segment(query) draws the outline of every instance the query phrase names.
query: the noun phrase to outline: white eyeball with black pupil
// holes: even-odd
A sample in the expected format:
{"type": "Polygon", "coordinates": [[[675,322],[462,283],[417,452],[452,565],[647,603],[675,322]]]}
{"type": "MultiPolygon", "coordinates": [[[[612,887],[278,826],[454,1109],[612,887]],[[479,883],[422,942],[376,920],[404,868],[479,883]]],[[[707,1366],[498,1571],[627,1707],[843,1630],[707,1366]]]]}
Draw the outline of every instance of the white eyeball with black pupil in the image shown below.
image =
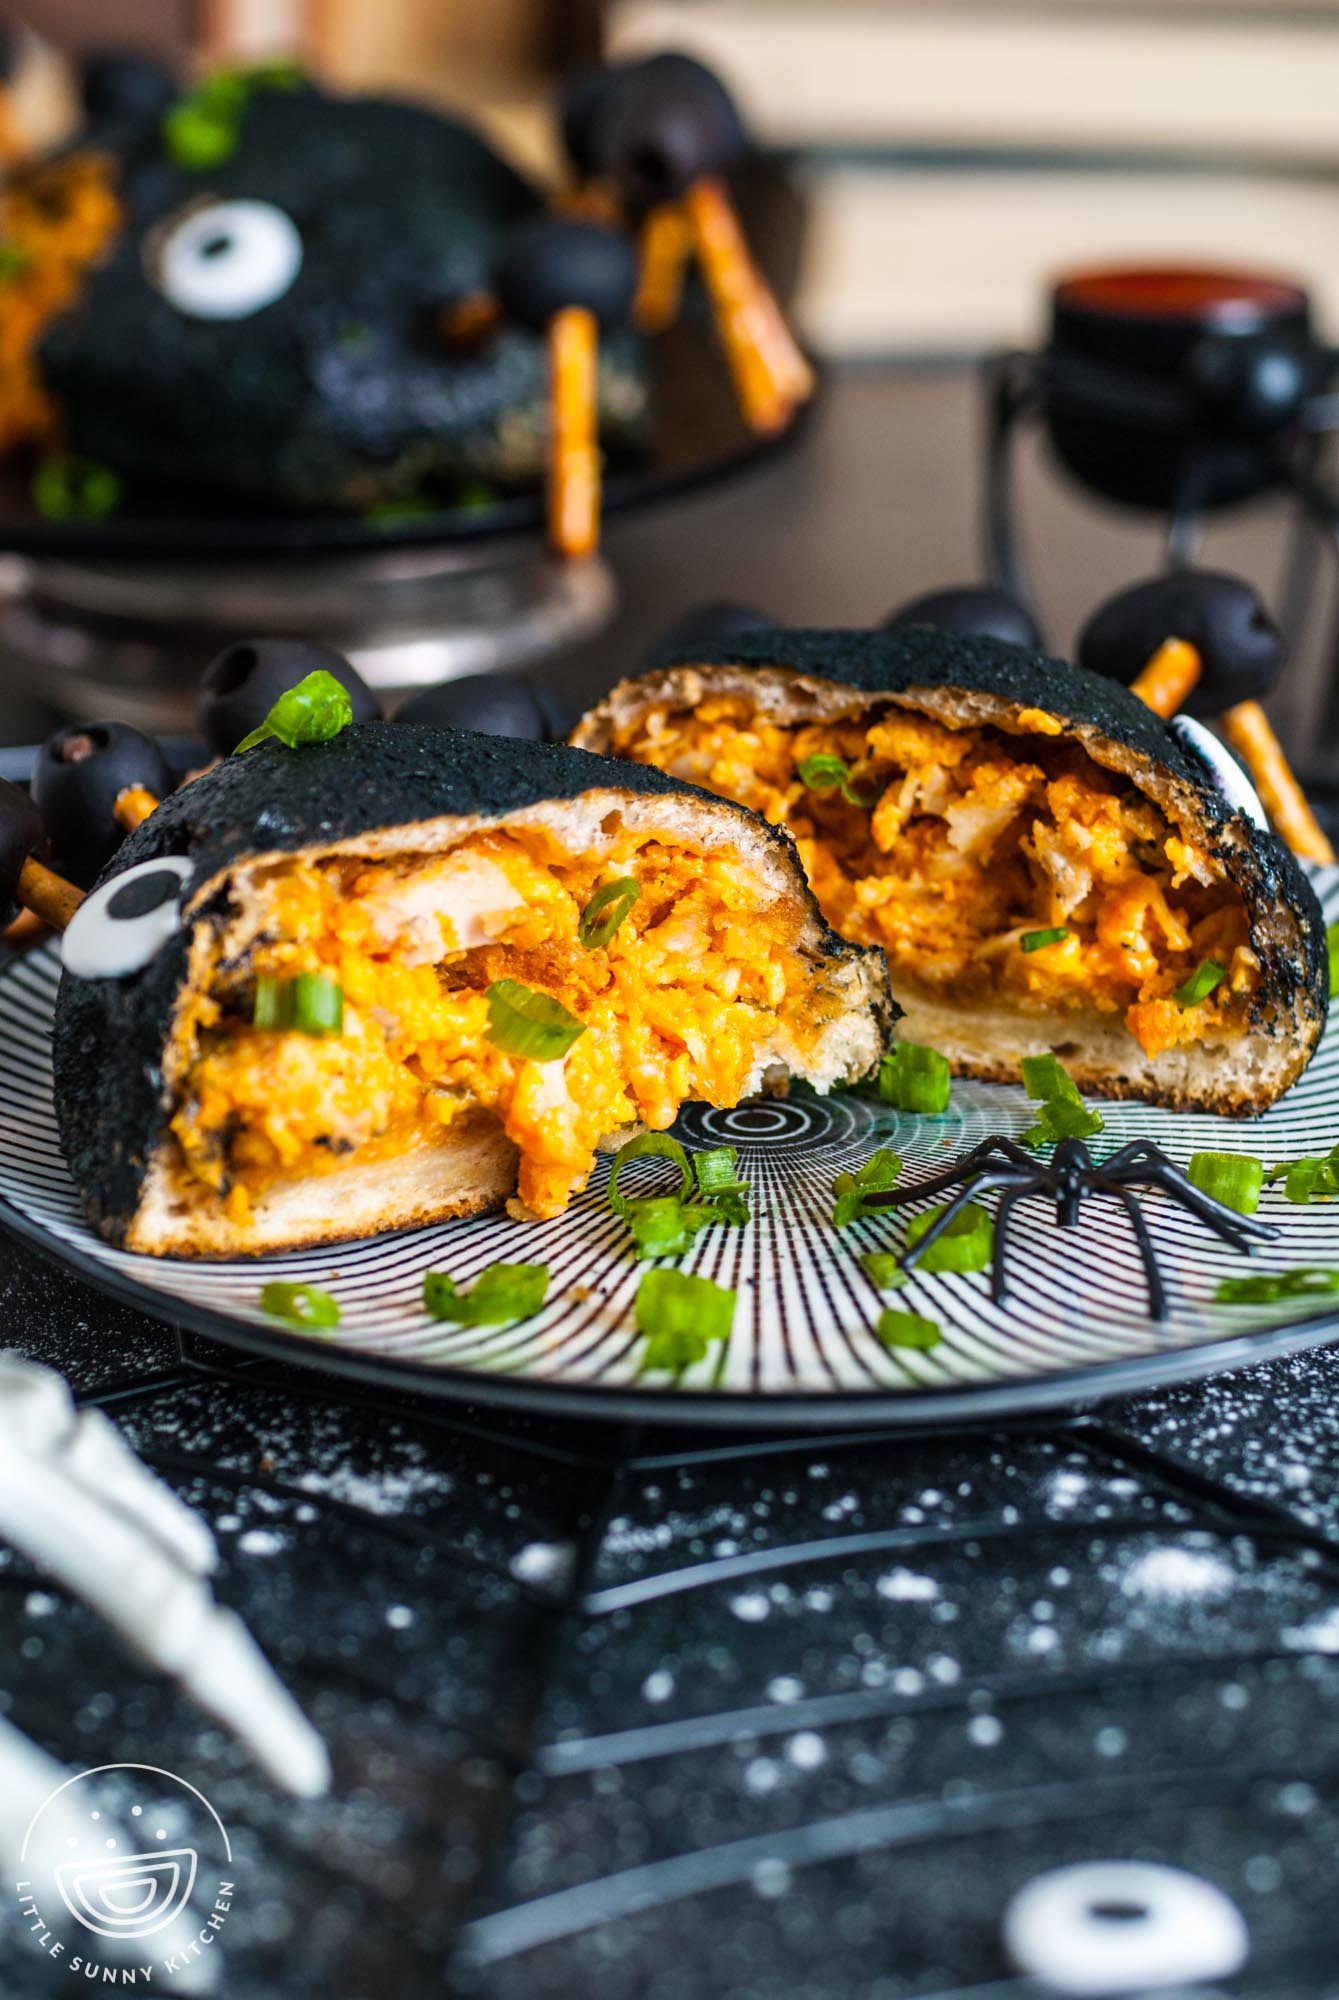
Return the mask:
{"type": "Polygon", "coordinates": [[[180,905],[184,887],[192,873],[191,863],[177,857],[166,857],[137,864],[103,885],[84,900],[63,934],[61,952],[64,968],[78,979],[123,978],[143,969],[180,927],[180,905]]]}
{"type": "Polygon", "coordinates": [[[1231,809],[1242,813],[1260,830],[1269,832],[1269,822],[1263,806],[1249,778],[1228,748],[1202,723],[1190,716],[1178,714],[1170,719],[1168,726],[1181,741],[1209,767],[1213,784],[1231,809]]]}
{"type": "Polygon", "coordinates": [[[1154,1988],[1161,1990],[1228,1978],[1240,1969],[1249,1955],[1249,1932],[1238,1908],[1216,1885],[1180,1869],[1137,1861],[1111,1860],[1075,1864],[1044,1872],[1019,1889],[1007,1907],[1002,1925],[1005,1948],[1017,1969],[1055,1993],[1092,2000],[1154,1988]]]}
{"type": "Polygon", "coordinates": [[[231,320],[249,317],[284,296],[297,277],[303,258],[302,240],[296,225],[283,210],[265,201],[242,199],[212,203],[189,212],[155,245],[152,274],[161,294],[181,313],[200,319],[231,320]]]}

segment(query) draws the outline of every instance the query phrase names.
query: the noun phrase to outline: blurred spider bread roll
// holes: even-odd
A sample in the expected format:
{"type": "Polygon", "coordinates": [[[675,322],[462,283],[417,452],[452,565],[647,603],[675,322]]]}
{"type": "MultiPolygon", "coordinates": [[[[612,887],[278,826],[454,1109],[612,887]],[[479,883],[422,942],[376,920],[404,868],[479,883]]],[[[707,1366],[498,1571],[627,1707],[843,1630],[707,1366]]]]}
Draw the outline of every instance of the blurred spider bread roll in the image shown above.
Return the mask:
{"type": "Polygon", "coordinates": [[[298,749],[270,740],[230,757],[168,799],[120,848],[81,915],[81,976],[65,975],[57,1002],[53,1074],[63,1147],[93,1224],[110,1240],[150,1254],[215,1256],[345,1239],[487,1209],[516,1194],[529,1215],[557,1216],[590,1175],[597,1154],[644,1128],[666,1129],[689,1098],[726,1106],[799,1077],[821,1090],[860,1079],[878,1059],[895,1017],[881,955],[839,940],[822,921],[790,838],[749,812],[662,775],[555,746],[396,723],[364,723],[298,749]],[[186,873],[172,935],[154,931],[140,967],[126,975],[125,927],[164,916],[152,882],[169,865],[186,873]],[[117,976],[95,976],[99,923],[117,976]]]}
{"type": "Polygon", "coordinates": [[[998,641],[915,626],[885,632],[743,632],[620,684],[578,724],[572,741],[692,781],[749,806],[792,831],[825,916],[848,939],[884,948],[908,1039],[938,1046],[962,1075],[1015,1081],[1021,1057],[1052,1050],[1084,1089],[1180,1107],[1249,1114],[1270,1105],[1304,1070],[1324,1025],[1328,986],[1324,925],[1315,894],[1290,852],[1223,797],[1210,766],[1128,691],[1077,667],[998,641]]]}

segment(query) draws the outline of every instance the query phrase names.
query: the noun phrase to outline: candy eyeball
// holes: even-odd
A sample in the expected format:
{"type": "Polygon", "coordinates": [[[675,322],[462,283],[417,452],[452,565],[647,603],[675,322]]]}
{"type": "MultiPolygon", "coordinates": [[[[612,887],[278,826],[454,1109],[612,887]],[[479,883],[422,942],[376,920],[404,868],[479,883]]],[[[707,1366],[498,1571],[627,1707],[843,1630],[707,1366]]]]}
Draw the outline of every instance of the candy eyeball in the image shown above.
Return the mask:
{"type": "Polygon", "coordinates": [[[181,895],[192,873],[191,863],[176,857],[164,857],[140,863],[111,879],[84,899],[62,936],[62,964],[71,975],[82,979],[124,978],[143,969],[179,928],[181,895]]]}
{"type": "Polygon", "coordinates": [[[185,316],[207,320],[246,319],[282,297],[293,285],[303,262],[302,238],[293,220],[281,209],[263,200],[241,199],[212,202],[191,209],[152,242],[148,273],[165,299],[185,316]]]}
{"type": "Polygon", "coordinates": [[[1226,745],[1206,727],[1191,716],[1177,713],[1168,723],[1170,731],[1208,766],[1215,787],[1231,810],[1243,813],[1260,831],[1269,832],[1270,826],[1263,805],[1249,778],[1226,745]]]}

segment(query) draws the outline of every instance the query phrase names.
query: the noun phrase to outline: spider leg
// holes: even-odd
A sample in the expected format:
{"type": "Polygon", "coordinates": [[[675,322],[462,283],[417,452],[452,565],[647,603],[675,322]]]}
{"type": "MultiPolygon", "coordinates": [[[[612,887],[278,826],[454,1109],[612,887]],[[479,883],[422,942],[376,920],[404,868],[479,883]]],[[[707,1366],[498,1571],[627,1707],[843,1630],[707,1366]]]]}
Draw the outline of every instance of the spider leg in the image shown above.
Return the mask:
{"type": "Polygon", "coordinates": [[[1203,1193],[1177,1168],[1169,1162],[1154,1161],[1142,1166],[1133,1164],[1110,1175],[1106,1163],[1099,1171],[1099,1180],[1118,1190],[1129,1181],[1142,1181],[1160,1189],[1245,1254],[1249,1254],[1251,1239],[1266,1241],[1276,1239],[1281,1232],[1276,1225],[1243,1215],[1203,1193]]]}
{"type": "Polygon", "coordinates": [[[992,1277],[991,1288],[993,1303],[1004,1306],[1007,1296],[1006,1260],[1008,1224],[1013,1207],[1030,1193],[1042,1192],[1032,1187],[1017,1184],[1006,1187],[1002,1193],[996,1212],[992,1244],[992,1277]]]}
{"type": "Polygon", "coordinates": [[[1132,1224],[1143,1264],[1147,1288],[1150,1317],[1159,1322],[1167,1318],[1167,1299],[1152,1238],[1135,1196],[1128,1188],[1118,1185],[1111,1190],[1123,1204],[1132,1224]]]}
{"type": "Polygon", "coordinates": [[[970,1176],[980,1186],[979,1176],[995,1156],[1000,1155],[1015,1169],[1026,1171],[1035,1178],[1040,1170],[1037,1161],[1002,1137],[994,1135],[980,1142],[967,1154],[952,1165],[938,1173],[899,1190],[890,1190],[866,1196],[863,1203],[867,1209],[896,1207],[921,1196],[941,1193],[970,1176]]]}
{"type": "Polygon", "coordinates": [[[1017,1170],[1006,1168],[985,1171],[960,1190],[914,1244],[904,1249],[899,1260],[900,1269],[912,1270],[926,1250],[949,1228],[956,1217],[974,1196],[1000,1189],[1016,1189],[1020,1192],[1030,1191],[1031,1176],[1027,1188],[1021,1186],[1017,1170]]]}

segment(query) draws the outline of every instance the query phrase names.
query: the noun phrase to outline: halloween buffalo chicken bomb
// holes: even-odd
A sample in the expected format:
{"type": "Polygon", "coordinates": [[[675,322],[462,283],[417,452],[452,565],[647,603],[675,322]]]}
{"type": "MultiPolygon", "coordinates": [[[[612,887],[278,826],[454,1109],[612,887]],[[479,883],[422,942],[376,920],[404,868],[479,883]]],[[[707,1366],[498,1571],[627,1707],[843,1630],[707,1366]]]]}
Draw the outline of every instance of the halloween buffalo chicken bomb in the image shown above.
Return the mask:
{"type": "Polygon", "coordinates": [[[212,76],[182,93],[150,65],[93,66],[86,81],[86,131],[60,155],[23,166],[0,192],[0,450],[40,455],[33,492],[44,512],[87,518],[114,511],[126,492],[170,485],[218,503],[369,512],[517,489],[548,472],[551,538],[566,556],[588,555],[597,543],[601,453],[635,457],[650,441],[648,362],[643,336],[674,317],[686,257],[696,254],[744,416],[759,431],[779,430],[812,391],[812,376],[742,238],[726,183],[748,146],[738,115],[719,80],[688,57],[663,56],[583,73],[565,96],[562,125],[578,184],[547,199],[463,123],[404,103],[326,95],[288,62],[212,76]]]}
{"type": "MultiPolygon", "coordinates": [[[[1058,1053],[1082,1088],[1232,1114],[1262,1110],[1299,1076],[1317,1045],[1329,997],[1325,931],[1315,894],[1286,846],[1234,804],[1220,765],[1172,733],[1147,704],[1109,679],[988,637],[955,635],[919,619],[884,632],[747,631],[683,653],[618,686],[576,726],[574,743],[670,774],[748,806],[792,832],[825,916],[844,937],[885,952],[907,1039],[940,1050],[961,1074],[1012,1082],[1022,1059],[1058,1053]]],[[[1208,658],[1217,659],[1202,622],[1194,627],[1208,658]]],[[[1226,700],[1248,690],[1233,680],[1226,700]]]]}
{"type": "MultiPolygon", "coordinates": [[[[753,814],[669,778],[561,747],[391,723],[350,724],[348,697],[337,689],[333,735],[296,730],[282,700],[264,731],[171,795],[129,838],[69,928],[53,1040],[55,1096],[66,1155],[94,1225],[112,1240],[154,1254],[217,1256],[342,1239],[478,1211],[512,1197],[529,1217],[557,1216],[588,1180],[598,1151],[670,1126],[688,1099],[726,1107],[797,1077],[822,1090],[857,1081],[876,1065],[896,1016],[881,955],[841,941],[823,923],[790,841],[753,814]],[[157,884],[175,874],[167,923],[157,884]]],[[[330,693],[302,683],[308,705],[330,693]]]]}

